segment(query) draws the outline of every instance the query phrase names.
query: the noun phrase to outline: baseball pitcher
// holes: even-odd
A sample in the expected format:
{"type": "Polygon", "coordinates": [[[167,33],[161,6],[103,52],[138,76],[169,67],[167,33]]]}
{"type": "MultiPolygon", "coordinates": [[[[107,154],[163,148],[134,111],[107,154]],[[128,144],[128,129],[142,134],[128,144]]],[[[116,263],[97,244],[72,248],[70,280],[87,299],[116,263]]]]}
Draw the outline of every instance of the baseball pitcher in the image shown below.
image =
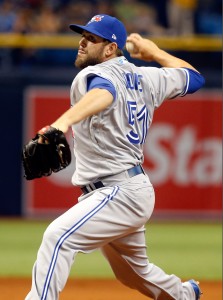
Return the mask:
{"type": "Polygon", "coordinates": [[[117,279],[129,287],[137,290],[148,297],[158,300],[200,300],[201,291],[197,282],[192,279],[184,283],[176,275],[169,275],[148,260],[144,234],[145,224],[150,218],[153,212],[155,200],[154,190],[148,175],[143,171],[143,148],[153,117],[154,111],[167,99],[172,99],[178,96],[182,97],[201,88],[204,83],[204,78],[195,68],[185,61],[175,57],[162,50],[153,42],[133,33],[128,38],[124,25],[117,19],[108,15],[96,15],[84,26],[73,24],[69,28],[81,35],[75,66],[81,70],[73,81],[70,92],[71,107],[52,124],[44,127],[23,149],[23,158],[25,177],[29,180],[49,175],[53,172],[58,172],[69,164],[71,159],[70,150],[64,135],[71,126],[74,138],[74,151],[76,162],[76,169],[72,177],[72,183],[83,191],[75,205],[51,223],[46,230],[33,268],[31,289],[25,300],[56,300],[65,286],[72,265],[78,252],[87,253],[99,248],[108,261],[117,279]],[[127,41],[131,57],[158,63],[161,67],[138,67],[130,62],[122,55],[127,41]]]}

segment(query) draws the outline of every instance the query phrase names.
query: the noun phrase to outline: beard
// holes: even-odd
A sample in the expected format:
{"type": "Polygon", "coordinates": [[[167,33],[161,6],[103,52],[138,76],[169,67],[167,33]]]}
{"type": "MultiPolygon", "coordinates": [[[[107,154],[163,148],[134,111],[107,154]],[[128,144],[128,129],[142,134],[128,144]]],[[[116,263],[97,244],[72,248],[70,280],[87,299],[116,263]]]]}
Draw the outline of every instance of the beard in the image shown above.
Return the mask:
{"type": "Polygon", "coordinates": [[[77,56],[77,57],[74,64],[77,68],[83,69],[89,66],[93,66],[103,62],[102,58],[101,56],[95,57],[86,57],[86,59],[81,58],[77,56]]]}

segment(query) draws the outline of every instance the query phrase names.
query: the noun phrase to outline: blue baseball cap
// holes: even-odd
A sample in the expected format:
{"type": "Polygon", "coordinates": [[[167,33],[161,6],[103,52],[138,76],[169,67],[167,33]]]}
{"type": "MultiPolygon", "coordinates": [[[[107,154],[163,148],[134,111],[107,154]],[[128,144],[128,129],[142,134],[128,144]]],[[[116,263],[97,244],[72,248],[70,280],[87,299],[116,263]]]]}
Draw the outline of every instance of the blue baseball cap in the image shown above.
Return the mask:
{"type": "Polygon", "coordinates": [[[79,25],[75,24],[72,24],[69,26],[71,30],[81,34],[84,30],[91,33],[101,37],[112,42],[115,42],[118,46],[118,48],[123,49],[125,45],[127,37],[127,33],[124,24],[116,18],[108,15],[102,14],[104,15],[96,15],[84,26],[79,25]]]}

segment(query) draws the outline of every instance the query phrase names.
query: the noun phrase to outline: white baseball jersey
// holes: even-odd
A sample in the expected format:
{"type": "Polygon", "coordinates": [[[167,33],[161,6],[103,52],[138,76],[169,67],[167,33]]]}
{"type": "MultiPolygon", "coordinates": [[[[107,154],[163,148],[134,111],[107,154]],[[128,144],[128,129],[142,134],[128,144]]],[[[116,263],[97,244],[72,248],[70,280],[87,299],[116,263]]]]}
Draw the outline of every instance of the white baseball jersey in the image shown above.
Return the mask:
{"type": "Polygon", "coordinates": [[[143,162],[143,145],[153,117],[154,111],[165,99],[174,97],[185,94],[187,83],[187,70],[180,68],[176,69],[172,68],[138,67],[133,64],[128,62],[124,57],[118,57],[94,66],[90,66],[81,71],[74,80],[71,87],[71,106],[76,103],[87,93],[87,78],[93,75],[97,75],[110,81],[114,86],[116,90],[116,97],[111,106],[98,114],[88,118],[72,126],[74,137],[74,151],[76,159],[76,169],[72,179],[73,185],[85,185],[91,182],[94,182],[106,176],[113,175],[121,172],[143,162]]]}

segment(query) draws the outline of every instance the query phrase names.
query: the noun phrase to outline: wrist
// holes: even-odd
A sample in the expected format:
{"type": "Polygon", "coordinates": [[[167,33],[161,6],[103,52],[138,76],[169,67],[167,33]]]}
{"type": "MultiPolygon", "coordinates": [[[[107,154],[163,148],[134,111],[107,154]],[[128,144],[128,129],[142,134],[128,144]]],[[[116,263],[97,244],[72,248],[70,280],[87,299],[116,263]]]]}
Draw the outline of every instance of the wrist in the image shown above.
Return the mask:
{"type": "Polygon", "coordinates": [[[69,126],[64,123],[55,122],[50,125],[50,126],[55,128],[63,132],[64,133],[66,133],[68,130],[69,126]]]}

